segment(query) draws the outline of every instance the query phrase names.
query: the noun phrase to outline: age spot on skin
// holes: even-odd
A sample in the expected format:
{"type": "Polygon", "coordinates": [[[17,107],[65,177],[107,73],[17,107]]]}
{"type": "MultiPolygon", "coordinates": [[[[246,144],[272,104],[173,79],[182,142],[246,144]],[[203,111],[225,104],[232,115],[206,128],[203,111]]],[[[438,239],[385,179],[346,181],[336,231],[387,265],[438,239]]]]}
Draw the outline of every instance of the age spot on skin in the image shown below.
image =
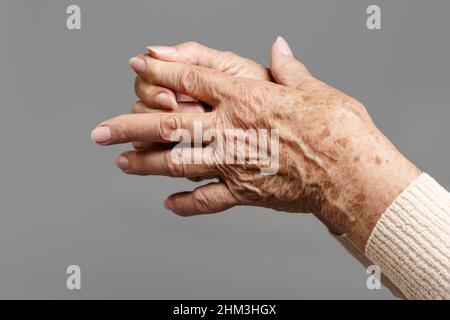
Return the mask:
{"type": "Polygon", "coordinates": [[[306,102],[310,102],[312,99],[312,97],[307,95],[305,96],[303,96],[303,101],[306,102]]]}
{"type": "Polygon", "coordinates": [[[359,203],[360,203],[364,202],[365,198],[365,195],[362,193],[360,193],[356,195],[355,200],[359,203]]]}
{"type": "Polygon", "coordinates": [[[357,157],[354,157],[353,161],[355,162],[359,162],[360,159],[359,156],[355,156],[357,157]]]}
{"type": "Polygon", "coordinates": [[[313,98],[311,96],[303,95],[302,95],[298,101],[298,103],[303,105],[306,104],[307,104],[312,101],[313,98]]]}
{"type": "Polygon", "coordinates": [[[319,138],[321,140],[322,140],[327,137],[330,136],[330,130],[327,128],[326,128],[320,133],[319,138]]]}
{"type": "Polygon", "coordinates": [[[377,165],[381,164],[381,159],[377,156],[375,156],[375,162],[377,165]]]}
{"type": "Polygon", "coordinates": [[[346,138],[340,138],[336,140],[338,141],[337,142],[341,147],[346,148],[346,147],[348,143],[348,139],[346,138]]]}

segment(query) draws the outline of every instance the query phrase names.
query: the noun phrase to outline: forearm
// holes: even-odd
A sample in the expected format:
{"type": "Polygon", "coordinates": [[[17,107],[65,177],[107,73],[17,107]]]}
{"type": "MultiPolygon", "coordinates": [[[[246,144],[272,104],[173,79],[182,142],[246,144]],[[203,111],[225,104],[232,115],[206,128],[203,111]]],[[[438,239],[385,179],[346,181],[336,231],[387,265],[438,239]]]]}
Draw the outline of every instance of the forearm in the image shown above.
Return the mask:
{"type": "Polygon", "coordinates": [[[324,221],[342,244],[364,265],[376,264],[387,279],[388,287],[398,295],[410,299],[450,299],[450,194],[428,175],[423,174],[396,149],[375,127],[374,130],[361,131],[357,137],[351,137],[346,141],[348,152],[338,168],[340,177],[340,190],[335,198],[332,193],[328,192],[326,206],[339,209],[339,211],[330,211],[328,215],[321,212],[324,221]],[[339,218],[329,218],[334,212],[339,218]]]}
{"type": "Polygon", "coordinates": [[[408,185],[420,175],[420,170],[416,167],[396,149],[386,137],[374,126],[374,129],[370,130],[365,139],[361,139],[361,136],[355,137],[355,150],[358,150],[356,155],[351,154],[355,159],[347,161],[353,165],[347,176],[343,178],[349,189],[343,196],[348,209],[354,215],[354,222],[350,225],[349,229],[346,233],[358,248],[364,250],[366,244],[373,229],[383,213],[388,207],[408,185]]]}
{"type": "Polygon", "coordinates": [[[338,235],[345,234],[360,251],[364,251],[368,239],[375,225],[383,213],[399,194],[415,179],[420,175],[420,171],[393,146],[390,142],[375,126],[372,122],[368,123],[360,115],[356,116],[347,114],[345,118],[339,118],[329,127],[333,134],[333,139],[319,143],[314,146],[316,154],[320,155],[326,152],[336,154],[336,161],[329,161],[322,165],[325,169],[327,178],[322,180],[335,182],[325,188],[324,200],[320,208],[315,213],[328,227],[331,232],[338,235]],[[348,134],[349,131],[357,134],[348,134]]]}

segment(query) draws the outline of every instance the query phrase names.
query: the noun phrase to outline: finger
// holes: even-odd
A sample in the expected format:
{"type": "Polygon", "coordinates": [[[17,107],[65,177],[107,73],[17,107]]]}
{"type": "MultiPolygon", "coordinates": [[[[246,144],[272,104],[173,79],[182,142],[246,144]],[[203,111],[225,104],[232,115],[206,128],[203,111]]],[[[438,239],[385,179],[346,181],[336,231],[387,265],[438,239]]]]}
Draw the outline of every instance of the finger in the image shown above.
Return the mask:
{"type": "Polygon", "coordinates": [[[189,216],[214,213],[220,212],[230,208],[238,204],[236,199],[229,190],[225,183],[221,182],[213,182],[195,189],[191,192],[183,192],[171,195],[165,202],[165,207],[180,216],[189,216]]]}
{"type": "Polygon", "coordinates": [[[116,164],[124,173],[139,175],[158,175],[174,177],[181,177],[190,178],[216,175],[218,173],[212,166],[205,163],[194,163],[194,152],[202,152],[202,148],[176,148],[168,150],[151,150],[129,151],[122,154],[116,159],[116,164]]]}
{"type": "Polygon", "coordinates": [[[150,56],[165,61],[178,62],[196,65],[213,69],[235,76],[240,76],[244,74],[250,78],[266,80],[271,80],[270,74],[266,68],[251,60],[240,56],[228,51],[222,51],[211,48],[195,42],[186,42],[173,47],[161,46],[154,46],[146,47],[149,51],[150,56]]]}
{"type": "Polygon", "coordinates": [[[312,77],[309,72],[303,64],[293,57],[292,51],[286,41],[282,37],[278,37],[274,43],[271,50],[270,65],[270,69],[273,77],[277,83],[291,87],[298,87],[304,82],[312,77]]]}
{"type": "MultiPolygon", "coordinates": [[[[192,113],[201,113],[205,112],[203,106],[199,103],[179,103],[178,108],[179,112],[192,113]]],[[[158,113],[162,111],[158,109],[151,108],[146,105],[140,100],[133,105],[131,113],[133,114],[148,113],[158,113]]],[[[160,143],[155,142],[141,141],[133,141],[132,143],[133,147],[137,150],[142,149],[148,149],[153,148],[160,143]]]]}
{"type": "Polygon", "coordinates": [[[218,71],[202,67],[173,62],[167,62],[155,59],[148,56],[142,57],[136,57],[131,60],[130,65],[137,73],[145,77],[151,83],[159,86],[168,88],[190,96],[196,99],[207,103],[213,106],[217,106],[221,100],[236,94],[232,88],[238,84],[241,79],[236,78],[218,71]]]}
{"type": "Polygon", "coordinates": [[[144,104],[150,107],[168,110],[175,110],[178,108],[176,96],[172,90],[162,87],[150,84],[145,78],[141,76],[137,76],[135,80],[135,93],[141,100],[144,104]]]}
{"type": "MultiPolygon", "coordinates": [[[[181,94],[183,93],[175,92],[175,97],[177,102],[192,102],[197,101],[197,100],[187,95],[181,94]]],[[[140,59],[141,58],[143,58],[146,56],[143,54],[139,54],[140,59]]],[[[167,90],[171,92],[173,92],[172,90],[166,89],[167,90]]],[[[169,61],[171,60],[166,60],[169,61]]],[[[131,62],[131,59],[130,60],[131,62]]]]}
{"type": "MultiPolygon", "coordinates": [[[[156,109],[147,107],[142,101],[137,101],[133,106],[131,112],[133,114],[150,113],[154,113],[161,112],[161,110],[156,109]]],[[[160,143],[141,141],[133,141],[132,143],[133,147],[137,150],[144,149],[149,149],[154,147],[160,143]]]]}
{"type": "MultiPolygon", "coordinates": [[[[157,86],[151,84],[142,77],[137,75],[135,82],[135,91],[137,96],[139,97],[146,107],[160,109],[170,111],[176,111],[183,112],[185,108],[199,107],[203,110],[201,103],[190,97],[183,94],[177,92],[175,93],[169,89],[157,86]],[[183,104],[187,102],[191,104],[183,104]]],[[[197,112],[195,111],[189,110],[186,112],[197,112]]]]}
{"type": "MultiPolygon", "coordinates": [[[[202,103],[196,102],[179,102],[178,105],[177,110],[168,110],[165,112],[171,112],[192,113],[203,113],[206,111],[205,110],[201,104],[202,103]]],[[[142,102],[143,101],[137,101],[133,106],[131,112],[132,114],[149,113],[160,113],[163,111],[162,110],[151,107],[150,107],[142,102]]]]}
{"type": "Polygon", "coordinates": [[[205,130],[210,129],[213,113],[148,113],[144,114],[128,114],[119,116],[106,121],[95,128],[92,132],[91,137],[94,142],[101,145],[107,145],[137,141],[162,142],[167,143],[180,141],[183,137],[183,134],[191,137],[195,137],[194,130],[200,130],[200,135],[205,130]]]}

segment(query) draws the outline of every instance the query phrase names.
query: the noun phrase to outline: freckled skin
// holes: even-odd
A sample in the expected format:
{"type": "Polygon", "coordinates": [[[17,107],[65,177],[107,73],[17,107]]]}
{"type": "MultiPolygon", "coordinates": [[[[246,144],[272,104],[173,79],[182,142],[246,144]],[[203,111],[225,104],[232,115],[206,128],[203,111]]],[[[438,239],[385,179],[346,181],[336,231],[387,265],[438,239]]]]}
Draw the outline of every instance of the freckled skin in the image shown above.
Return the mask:
{"type": "MultiPolygon", "coordinates": [[[[232,205],[254,205],[295,213],[313,213],[335,234],[346,234],[359,249],[363,250],[371,231],[381,215],[398,194],[416,177],[420,174],[419,170],[404,157],[375,126],[365,108],[360,102],[340,91],[312,77],[306,69],[299,70],[305,80],[294,86],[279,85],[268,81],[274,80],[267,69],[253,62],[230,53],[226,53],[210,63],[209,67],[234,77],[223,83],[221,87],[233,89],[219,97],[220,103],[213,107],[211,125],[223,133],[225,129],[279,129],[279,168],[277,174],[272,176],[261,175],[261,165],[213,163],[209,165],[218,173],[205,178],[217,177],[225,183],[228,189],[225,195],[232,205]]],[[[185,88],[194,88],[200,85],[194,76],[189,83],[183,84],[185,88]]],[[[147,90],[137,90],[140,100],[151,100],[145,97],[147,90]]],[[[198,44],[187,43],[179,46],[178,50],[191,46],[198,47],[198,44]]],[[[198,65],[198,61],[181,61],[198,65]]],[[[206,177],[195,177],[191,180],[200,180],[206,177]]],[[[214,82],[213,74],[209,81],[214,82]]]]}
{"type": "Polygon", "coordinates": [[[348,234],[357,246],[363,249],[372,228],[379,216],[393,200],[409,183],[420,172],[405,159],[374,125],[366,111],[359,102],[315,79],[310,79],[311,83],[303,85],[304,90],[282,87],[276,84],[245,81],[245,94],[232,97],[233,104],[240,107],[225,106],[216,112],[217,124],[219,128],[228,125],[246,130],[263,128],[280,129],[280,164],[278,173],[273,176],[262,176],[259,170],[250,170],[248,165],[218,165],[222,177],[239,204],[251,204],[289,212],[312,212],[329,227],[331,232],[348,234]],[[404,169],[397,171],[395,166],[388,166],[381,161],[381,157],[391,160],[404,169]]]}

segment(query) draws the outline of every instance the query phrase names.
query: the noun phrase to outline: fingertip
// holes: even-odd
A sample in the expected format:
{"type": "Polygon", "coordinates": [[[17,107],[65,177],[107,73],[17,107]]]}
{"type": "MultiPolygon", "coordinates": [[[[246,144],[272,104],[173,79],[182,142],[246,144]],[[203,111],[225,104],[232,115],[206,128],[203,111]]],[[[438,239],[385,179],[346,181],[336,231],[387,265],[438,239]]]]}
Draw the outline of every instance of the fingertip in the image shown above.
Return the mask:
{"type": "Polygon", "coordinates": [[[149,46],[145,48],[148,50],[148,51],[150,55],[155,56],[169,56],[175,54],[177,50],[176,49],[175,47],[165,46],[149,46]]]}
{"type": "Polygon", "coordinates": [[[102,145],[106,144],[110,141],[112,136],[111,131],[111,129],[107,126],[99,126],[94,129],[91,133],[91,140],[96,143],[100,145],[102,145]]]}
{"type": "Polygon", "coordinates": [[[160,92],[154,98],[156,103],[161,107],[165,109],[169,109],[174,110],[178,107],[178,104],[175,98],[171,95],[165,92],[160,92]]]}
{"type": "Polygon", "coordinates": [[[130,167],[130,163],[128,157],[124,154],[120,154],[116,159],[115,163],[118,168],[126,172],[130,167]]]}
{"type": "Polygon", "coordinates": [[[170,197],[168,198],[164,201],[164,207],[168,210],[173,212],[174,211],[174,207],[172,201],[171,202],[170,197]]]}
{"type": "Polygon", "coordinates": [[[285,39],[281,36],[278,36],[275,42],[273,47],[280,53],[285,56],[292,57],[293,57],[293,54],[291,49],[289,45],[285,39]]]}
{"type": "Polygon", "coordinates": [[[145,60],[141,57],[134,57],[129,60],[129,64],[132,69],[138,74],[144,74],[146,70],[146,64],[145,60]]]}
{"type": "Polygon", "coordinates": [[[184,208],[180,208],[176,206],[175,200],[171,198],[177,197],[175,196],[178,194],[173,194],[175,195],[172,195],[164,201],[164,205],[165,209],[166,209],[172,213],[180,217],[190,217],[194,215],[196,214],[193,214],[184,208]]]}
{"type": "Polygon", "coordinates": [[[180,192],[172,194],[164,201],[164,207],[168,210],[180,217],[189,217],[197,214],[191,210],[190,198],[191,192],[184,191],[186,192],[180,192]]]}

